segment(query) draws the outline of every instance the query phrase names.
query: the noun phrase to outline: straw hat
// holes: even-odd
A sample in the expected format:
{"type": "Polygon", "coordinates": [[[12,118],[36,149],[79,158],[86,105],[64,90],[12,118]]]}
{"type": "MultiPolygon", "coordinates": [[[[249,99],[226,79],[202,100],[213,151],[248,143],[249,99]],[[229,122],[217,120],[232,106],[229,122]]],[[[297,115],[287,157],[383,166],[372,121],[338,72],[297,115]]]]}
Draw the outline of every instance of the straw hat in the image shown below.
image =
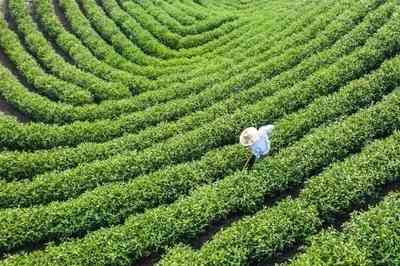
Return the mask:
{"type": "Polygon", "coordinates": [[[249,127],[242,131],[241,135],[240,136],[240,143],[244,146],[248,146],[252,145],[258,140],[259,134],[258,130],[254,127],[249,127]]]}

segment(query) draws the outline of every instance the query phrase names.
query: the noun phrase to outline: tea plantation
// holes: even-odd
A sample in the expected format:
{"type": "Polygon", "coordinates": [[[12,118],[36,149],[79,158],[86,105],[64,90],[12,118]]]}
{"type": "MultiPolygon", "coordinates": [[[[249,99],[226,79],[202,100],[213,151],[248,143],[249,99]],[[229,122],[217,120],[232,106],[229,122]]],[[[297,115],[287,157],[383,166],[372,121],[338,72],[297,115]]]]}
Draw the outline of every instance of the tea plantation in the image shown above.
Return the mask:
{"type": "Polygon", "coordinates": [[[164,266],[199,265],[400,265],[400,2],[395,0],[5,0],[0,2],[0,265],[160,265],[164,266]],[[248,165],[249,149],[239,144],[239,134],[247,127],[260,127],[267,124],[274,124],[270,154],[248,165]]]}

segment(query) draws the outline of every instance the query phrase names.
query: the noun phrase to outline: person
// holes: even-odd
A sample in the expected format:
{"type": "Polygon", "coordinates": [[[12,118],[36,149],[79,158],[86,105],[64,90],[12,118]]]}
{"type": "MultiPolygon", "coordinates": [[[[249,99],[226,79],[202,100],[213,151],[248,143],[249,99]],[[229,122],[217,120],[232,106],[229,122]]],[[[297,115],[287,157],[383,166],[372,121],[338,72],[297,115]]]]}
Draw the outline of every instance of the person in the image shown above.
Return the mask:
{"type": "Polygon", "coordinates": [[[271,143],[270,138],[271,138],[274,127],[273,125],[267,125],[259,128],[251,127],[247,128],[241,133],[240,138],[240,143],[244,146],[248,147],[253,155],[254,155],[256,160],[260,159],[263,156],[267,155],[269,152],[271,147],[271,143]]]}

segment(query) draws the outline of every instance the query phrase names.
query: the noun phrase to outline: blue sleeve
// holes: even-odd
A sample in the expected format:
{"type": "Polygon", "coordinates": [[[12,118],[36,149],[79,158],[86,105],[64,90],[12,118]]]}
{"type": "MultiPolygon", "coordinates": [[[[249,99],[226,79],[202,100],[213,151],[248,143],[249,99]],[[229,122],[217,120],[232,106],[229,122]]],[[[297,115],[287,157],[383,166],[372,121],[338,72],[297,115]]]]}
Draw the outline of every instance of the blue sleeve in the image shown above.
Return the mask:
{"type": "Polygon", "coordinates": [[[258,159],[260,158],[262,154],[262,150],[261,149],[257,147],[254,151],[254,154],[257,160],[258,159]]]}

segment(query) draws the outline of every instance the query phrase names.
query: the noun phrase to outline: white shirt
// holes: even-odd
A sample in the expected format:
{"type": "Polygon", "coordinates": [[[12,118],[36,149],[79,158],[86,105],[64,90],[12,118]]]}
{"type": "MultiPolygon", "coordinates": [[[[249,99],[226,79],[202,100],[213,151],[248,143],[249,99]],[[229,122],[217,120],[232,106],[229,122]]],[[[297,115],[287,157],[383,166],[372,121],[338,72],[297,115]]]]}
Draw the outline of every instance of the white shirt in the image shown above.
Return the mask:
{"type": "Polygon", "coordinates": [[[252,152],[255,156],[257,160],[258,159],[262,156],[267,155],[270,150],[270,136],[272,135],[272,131],[274,127],[273,125],[265,125],[267,126],[262,126],[258,131],[259,135],[257,140],[254,144],[250,146],[252,152]]]}

